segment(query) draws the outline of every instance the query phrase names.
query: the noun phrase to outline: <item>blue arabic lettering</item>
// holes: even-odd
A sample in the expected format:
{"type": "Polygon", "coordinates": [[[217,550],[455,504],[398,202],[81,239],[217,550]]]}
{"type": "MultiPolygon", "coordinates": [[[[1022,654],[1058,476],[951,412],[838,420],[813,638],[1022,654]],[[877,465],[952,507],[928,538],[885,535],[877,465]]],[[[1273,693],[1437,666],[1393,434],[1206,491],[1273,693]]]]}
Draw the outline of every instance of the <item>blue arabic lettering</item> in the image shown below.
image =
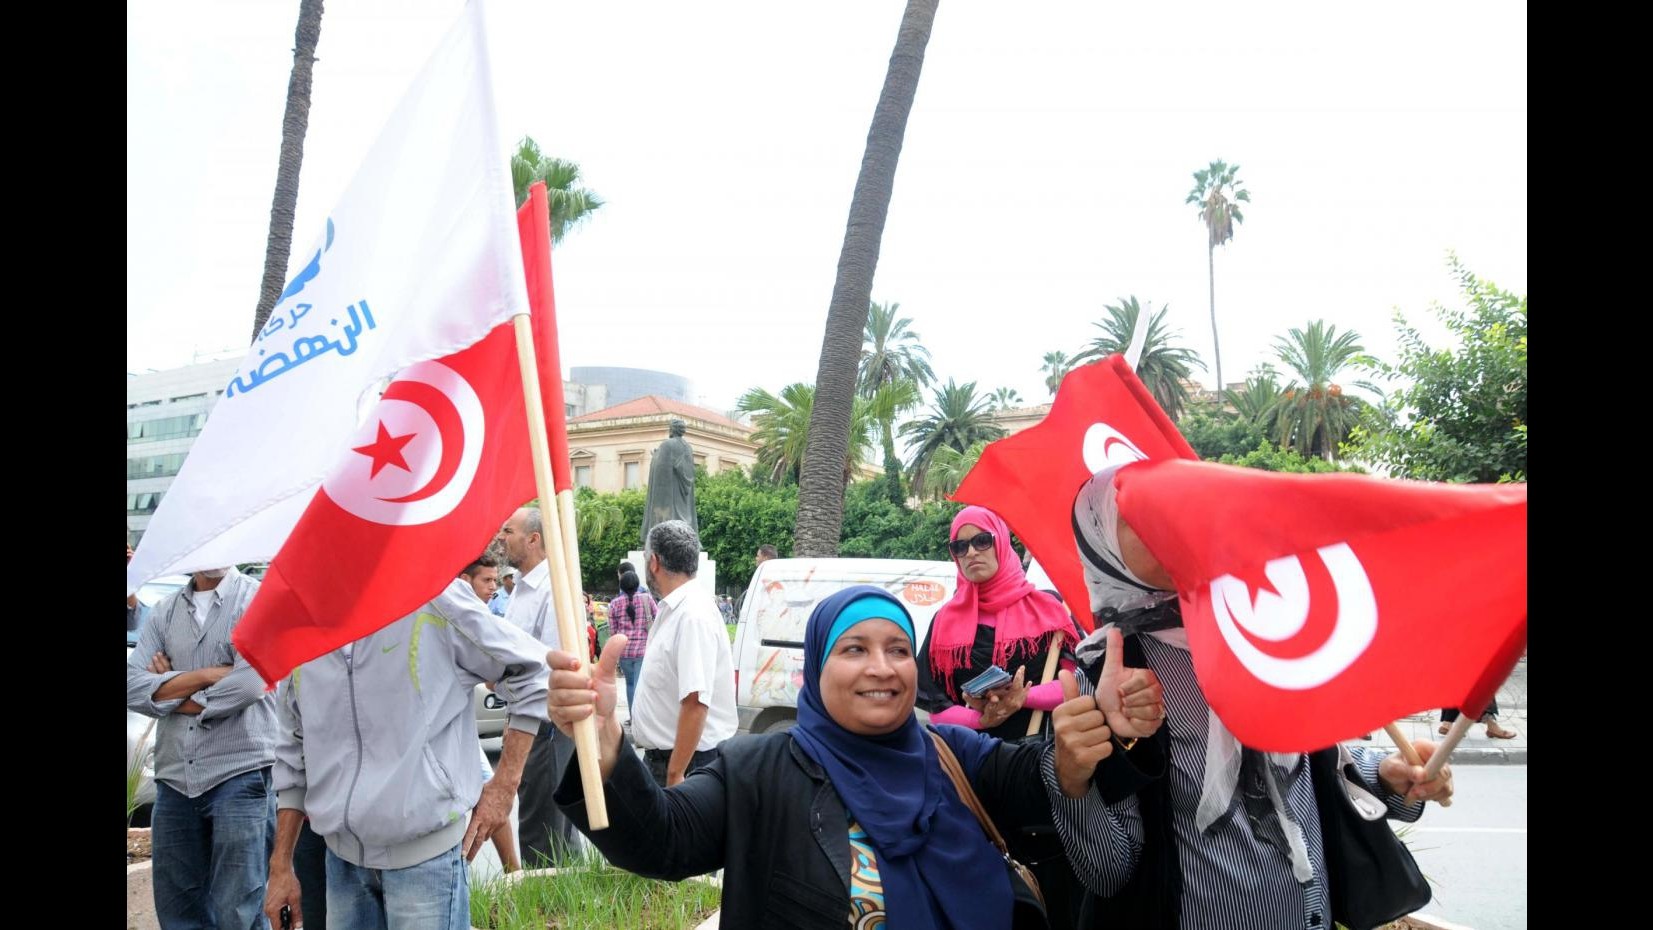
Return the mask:
{"type": "MultiPolygon", "coordinates": [[[[279,352],[264,359],[253,372],[246,376],[238,376],[226,387],[225,398],[248,392],[274,378],[330,351],[342,356],[353,354],[358,349],[358,337],[364,331],[363,320],[365,316],[365,329],[375,329],[376,325],[367,302],[364,298],[346,309],[350,320],[343,328],[344,339],[335,341],[321,335],[296,338],[290,349],[291,355],[279,352]]],[[[291,326],[312,309],[312,304],[299,304],[292,311],[291,326]]],[[[260,335],[260,339],[289,325],[286,320],[278,318],[260,335]]],[[[330,323],[336,326],[340,323],[334,318],[330,323]]],[[[264,355],[266,350],[260,349],[259,355],[264,355]]]]}

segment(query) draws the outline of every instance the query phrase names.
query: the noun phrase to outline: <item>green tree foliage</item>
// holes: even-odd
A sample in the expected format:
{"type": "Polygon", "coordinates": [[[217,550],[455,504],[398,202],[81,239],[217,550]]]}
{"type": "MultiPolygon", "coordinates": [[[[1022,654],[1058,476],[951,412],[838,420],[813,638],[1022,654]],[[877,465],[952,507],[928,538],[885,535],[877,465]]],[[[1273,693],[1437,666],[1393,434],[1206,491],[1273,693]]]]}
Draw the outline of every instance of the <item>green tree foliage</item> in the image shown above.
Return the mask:
{"type": "Polygon", "coordinates": [[[1257,447],[1243,454],[1224,454],[1218,459],[1220,463],[1277,472],[1302,473],[1325,473],[1348,472],[1363,473],[1363,469],[1350,465],[1340,465],[1318,457],[1302,455],[1290,449],[1274,445],[1265,439],[1260,442],[1257,447]]]}
{"type": "Polygon", "coordinates": [[[844,528],[838,555],[847,557],[899,558],[945,560],[949,558],[946,548],[951,521],[963,505],[953,501],[932,501],[915,510],[893,504],[882,494],[878,482],[858,482],[846,490],[844,528]]]}
{"type": "Polygon", "coordinates": [[[1243,456],[1266,441],[1266,433],[1255,424],[1238,415],[1226,411],[1212,404],[1201,404],[1191,408],[1176,424],[1180,432],[1203,460],[1215,461],[1225,456],[1243,456]]]}
{"type": "Polygon", "coordinates": [[[578,186],[581,171],[576,163],[543,154],[533,138],[525,136],[520,142],[518,150],[511,157],[511,171],[516,203],[519,208],[526,200],[533,182],[542,181],[546,183],[553,243],[560,243],[566,232],[603,206],[604,202],[594,192],[578,186]]]}
{"type": "MultiPolygon", "coordinates": [[[[1194,368],[1204,369],[1204,364],[1192,350],[1173,343],[1182,337],[1180,332],[1168,330],[1164,323],[1169,307],[1162,306],[1158,312],[1151,312],[1147,334],[1136,368],[1137,375],[1167,414],[1175,421],[1188,402],[1188,392],[1183,382],[1189,378],[1194,368]]],[[[1142,308],[1135,295],[1121,299],[1117,305],[1105,305],[1106,316],[1094,324],[1101,332],[1069,361],[1071,367],[1127,351],[1142,308]]]]}
{"type": "MultiPolygon", "coordinates": [[[[1364,352],[1358,333],[1351,330],[1341,333],[1323,320],[1314,320],[1304,329],[1294,328],[1274,342],[1277,356],[1294,376],[1271,409],[1273,433],[1277,441],[1305,455],[1319,455],[1329,460],[1335,458],[1342,443],[1358,423],[1366,404],[1345,392],[1342,386],[1334,381],[1344,369],[1356,363],[1364,352]]],[[[1360,387],[1376,390],[1370,384],[1358,383],[1360,387]]]]}
{"type": "Polygon", "coordinates": [[[579,487],[575,493],[576,529],[580,550],[582,585],[585,591],[595,594],[617,593],[616,568],[639,543],[647,494],[641,489],[631,489],[612,494],[601,494],[588,487],[579,487]]]}
{"type": "Polygon", "coordinates": [[[922,417],[902,425],[900,433],[907,437],[913,453],[912,467],[913,485],[919,494],[933,496],[936,492],[927,482],[927,472],[937,451],[946,446],[962,453],[979,441],[992,441],[1004,436],[1006,431],[991,420],[992,405],[989,398],[977,394],[974,380],[959,386],[950,378],[946,385],[936,386],[931,405],[922,417]]]}
{"type": "Polygon", "coordinates": [[[754,481],[739,469],[726,469],[712,476],[697,470],[696,511],[703,548],[717,564],[719,581],[724,593],[737,594],[744,589],[756,567],[753,556],[762,544],[774,544],[782,557],[790,556],[793,550],[793,533],[797,504],[796,486],[777,487],[754,481]]]}
{"type": "Polygon", "coordinates": [[[1400,359],[1393,365],[1369,359],[1369,366],[1380,378],[1401,383],[1351,436],[1351,453],[1388,467],[1399,477],[1459,482],[1526,481],[1527,377],[1527,299],[1476,277],[1452,254],[1448,265],[1458,281],[1466,306],[1451,309],[1435,303],[1430,309],[1445,325],[1458,342],[1455,348],[1434,348],[1396,313],[1400,359]]]}

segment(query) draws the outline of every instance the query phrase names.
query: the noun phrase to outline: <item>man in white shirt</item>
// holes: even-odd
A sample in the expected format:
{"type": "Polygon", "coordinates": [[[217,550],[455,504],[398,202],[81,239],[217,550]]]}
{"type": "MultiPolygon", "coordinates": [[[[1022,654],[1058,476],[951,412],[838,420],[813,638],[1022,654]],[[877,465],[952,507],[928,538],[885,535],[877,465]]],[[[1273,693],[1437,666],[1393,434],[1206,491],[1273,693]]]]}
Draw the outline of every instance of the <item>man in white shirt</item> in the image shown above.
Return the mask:
{"type": "MultiPolygon", "coordinates": [[[[563,816],[551,797],[574,751],[573,741],[553,726],[544,726],[537,734],[525,765],[519,787],[518,843],[523,864],[531,868],[541,865],[544,859],[554,866],[579,849],[576,827],[563,816]]],[[[517,570],[517,580],[505,610],[505,620],[529,632],[549,650],[561,649],[556,610],[552,603],[550,579],[540,511],[536,508],[521,508],[514,512],[497,536],[509,565],[517,570]]]]}
{"type": "Polygon", "coordinates": [[[717,745],[735,734],[737,726],[732,656],[727,630],[713,596],[696,581],[700,544],[696,531],[679,519],[658,523],[650,529],[645,556],[646,581],[659,604],[631,710],[631,733],[634,744],[644,750],[644,760],[656,781],[667,788],[682,781],[687,773],[714,760],[717,745]]]}

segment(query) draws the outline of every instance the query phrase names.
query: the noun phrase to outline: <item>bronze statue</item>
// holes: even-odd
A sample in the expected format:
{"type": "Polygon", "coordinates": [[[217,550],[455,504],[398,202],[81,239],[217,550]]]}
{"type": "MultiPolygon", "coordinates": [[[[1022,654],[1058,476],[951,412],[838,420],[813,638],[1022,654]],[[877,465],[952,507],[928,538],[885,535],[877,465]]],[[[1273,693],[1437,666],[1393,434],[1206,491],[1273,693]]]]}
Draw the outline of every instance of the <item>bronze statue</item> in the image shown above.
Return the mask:
{"type": "Polygon", "coordinates": [[[694,492],[695,470],[692,448],[684,437],[686,425],[683,420],[673,418],[669,426],[669,437],[655,450],[650,468],[642,532],[643,544],[646,549],[649,532],[655,524],[674,519],[683,520],[698,532],[694,492]]]}

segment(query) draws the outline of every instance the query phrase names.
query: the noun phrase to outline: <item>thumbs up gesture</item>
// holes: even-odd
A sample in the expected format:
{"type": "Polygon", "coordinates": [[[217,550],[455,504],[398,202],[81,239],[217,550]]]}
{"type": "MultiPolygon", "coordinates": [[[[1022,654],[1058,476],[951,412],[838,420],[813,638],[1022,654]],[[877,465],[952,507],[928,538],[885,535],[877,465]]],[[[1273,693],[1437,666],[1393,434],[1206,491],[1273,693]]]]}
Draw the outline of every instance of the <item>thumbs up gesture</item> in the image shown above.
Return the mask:
{"type": "Polygon", "coordinates": [[[1113,733],[1125,739],[1153,736],[1163,723],[1164,711],[1162,689],[1154,672],[1150,669],[1124,668],[1122,636],[1118,628],[1108,630],[1103,670],[1097,684],[1095,699],[1113,733]]]}
{"type": "Polygon", "coordinates": [[[1096,766],[1113,752],[1112,733],[1097,702],[1092,696],[1081,694],[1072,671],[1062,670],[1059,674],[1065,700],[1052,713],[1056,758],[1056,774],[1063,793],[1070,798],[1083,797],[1088,791],[1096,766]]]}
{"type": "Polygon", "coordinates": [[[546,654],[549,667],[548,718],[565,734],[572,737],[574,724],[588,717],[595,717],[599,736],[600,772],[605,779],[611,774],[622,731],[614,715],[617,701],[616,667],[627,642],[627,636],[617,634],[607,641],[595,666],[570,653],[552,650],[546,654]]]}

